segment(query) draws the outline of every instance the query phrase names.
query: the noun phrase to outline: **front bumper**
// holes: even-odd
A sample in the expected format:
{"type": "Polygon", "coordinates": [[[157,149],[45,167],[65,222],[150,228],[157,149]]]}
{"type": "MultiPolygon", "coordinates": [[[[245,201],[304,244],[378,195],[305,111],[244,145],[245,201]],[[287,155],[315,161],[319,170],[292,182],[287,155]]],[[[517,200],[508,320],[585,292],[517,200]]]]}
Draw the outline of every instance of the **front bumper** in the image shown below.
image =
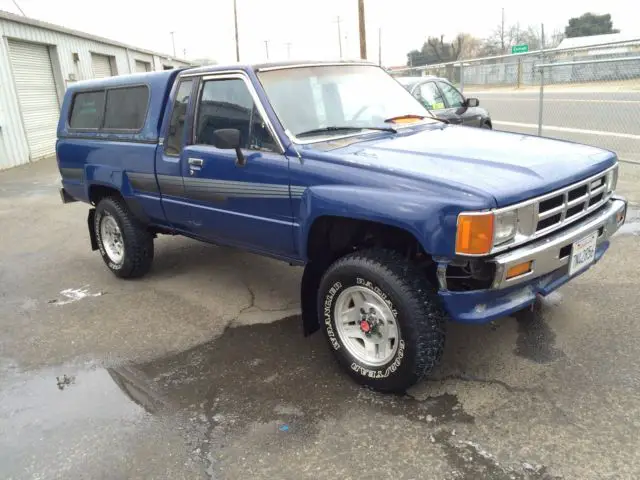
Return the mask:
{"type": "Polygon", "coordinates": [[[527,307],[535,301],[537,295],[546,295],[588,269],[583,270],[572,276],[568,274],[572,243],[594,232],[598,231],[594,264],[600,259],[609,246],[609,240],[625,221],[627,202],[620,198],[614,198],[598,212],[562,231],[548,236],[530,244],[497,256],[490,260],[495,263],[496,272],[491,290],[459,291],[440,290],[439,294],[449,314],[454,320],[467,323],[485,323],[527,307]],[[511,267],[531,261],[531,272],[509,279],[506,273],[511,267]]]}

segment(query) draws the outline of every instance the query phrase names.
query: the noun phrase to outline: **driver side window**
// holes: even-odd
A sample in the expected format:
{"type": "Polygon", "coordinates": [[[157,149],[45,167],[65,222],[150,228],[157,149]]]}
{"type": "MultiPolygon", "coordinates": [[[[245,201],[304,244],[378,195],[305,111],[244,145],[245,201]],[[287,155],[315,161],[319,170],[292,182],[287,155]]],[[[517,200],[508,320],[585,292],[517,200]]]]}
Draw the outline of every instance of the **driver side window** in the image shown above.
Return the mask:
{"type": "Polygon", "coordinates": [[[277,152],[277,147],[253,100],[252,96],[243,80],[238,78],[208,80],[204,82],[199,100],[196,127],[196,144],[214,145],[214,131],[220,129],[237,129],[240,133],[240,147],[245,149],[277,152]]]}
{"type": "Polygon", "coordinates": [[[438,82],[439,86],[443,93],[447,101],[449,108],[458,108],[463,106],[464,100],[462,96],[455,87],[447,83],[443,82],[438,82]]]}
{"type": "Polygon", "coordinates": [[[440,91],[433,82],[428,82],[420,85],[419,88],[420,99],[423,104],[427,109],[431,110],[435,110],[444,109],[445,107],[444,99],[440,91]]]}

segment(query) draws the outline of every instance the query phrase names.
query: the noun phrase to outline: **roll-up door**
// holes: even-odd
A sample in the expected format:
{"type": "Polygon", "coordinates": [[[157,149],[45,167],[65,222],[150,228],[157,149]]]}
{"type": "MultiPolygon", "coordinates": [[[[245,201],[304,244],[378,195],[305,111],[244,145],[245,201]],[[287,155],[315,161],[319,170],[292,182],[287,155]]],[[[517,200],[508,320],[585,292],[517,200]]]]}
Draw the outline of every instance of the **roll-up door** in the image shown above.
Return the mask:
{"type": "Polygon", "coordinates": [[[16,87],[28,145],[30,150],[30,160],[36,160],[55,153],[56,132],[60,109],[49,49],[46,45],[8,40],[12,71],[16,87]]]}
{"type": "Polygon", "coordinates": [[[150,63],[138,60],[136,60],[135,63],[135,71],[138,72],[149,72],[151,71],[151,67],[150,63]]]}
{"type": "Polygon", "coordinates": [[[91,53],[92,62],[92,66],[93,74],[94,78],[103,78],[110,77],[114,75],[111,64],[110,57],[103,55],[91,53]]]}

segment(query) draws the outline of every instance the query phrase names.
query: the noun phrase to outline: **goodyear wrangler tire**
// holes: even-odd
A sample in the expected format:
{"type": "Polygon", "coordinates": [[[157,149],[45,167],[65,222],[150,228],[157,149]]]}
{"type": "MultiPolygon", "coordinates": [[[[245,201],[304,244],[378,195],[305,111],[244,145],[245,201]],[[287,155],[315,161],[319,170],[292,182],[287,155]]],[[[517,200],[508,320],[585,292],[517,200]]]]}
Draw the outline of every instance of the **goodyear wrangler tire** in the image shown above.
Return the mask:
{"type": "Polygon", "coordinates": [[[100,253],[105,263],[114,274],[121,278],[133,278],[140,277],[147,273],[151,266],[154,252],[153,237],[146,229],[130,212],[123,200],[116,197],[105,197],[98,203],[94,218],[94,230],[100,253]]]}
{"type": "Polygon", "coordinates": [[[340,363],[355,380],[380,391],[389,392],[402,392],[430,373],[442,356],[445,338],[444,329],[447,316],[441,306],[435,290],[428,282],[423,273],[395,252],[376,249],[355,252],[339,259],[329,267],[322,278],[318,292],[318,310],[320,321],[330,346],[340,363]]]}

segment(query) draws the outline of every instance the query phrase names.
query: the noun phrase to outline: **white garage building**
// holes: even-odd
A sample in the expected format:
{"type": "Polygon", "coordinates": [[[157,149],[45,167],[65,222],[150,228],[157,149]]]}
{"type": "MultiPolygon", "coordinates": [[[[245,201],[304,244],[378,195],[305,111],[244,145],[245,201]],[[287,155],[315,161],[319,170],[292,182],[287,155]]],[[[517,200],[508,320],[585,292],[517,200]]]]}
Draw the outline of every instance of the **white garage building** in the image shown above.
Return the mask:
{"type": "Polygon", "coordinates": [[[38,160],[54,153],[58,118],[62,99],[67,85],[77,81],[129,73],[169,69],[190,65],[185,61],[51,24],[0,11],[0,170],[38,160]]]}

